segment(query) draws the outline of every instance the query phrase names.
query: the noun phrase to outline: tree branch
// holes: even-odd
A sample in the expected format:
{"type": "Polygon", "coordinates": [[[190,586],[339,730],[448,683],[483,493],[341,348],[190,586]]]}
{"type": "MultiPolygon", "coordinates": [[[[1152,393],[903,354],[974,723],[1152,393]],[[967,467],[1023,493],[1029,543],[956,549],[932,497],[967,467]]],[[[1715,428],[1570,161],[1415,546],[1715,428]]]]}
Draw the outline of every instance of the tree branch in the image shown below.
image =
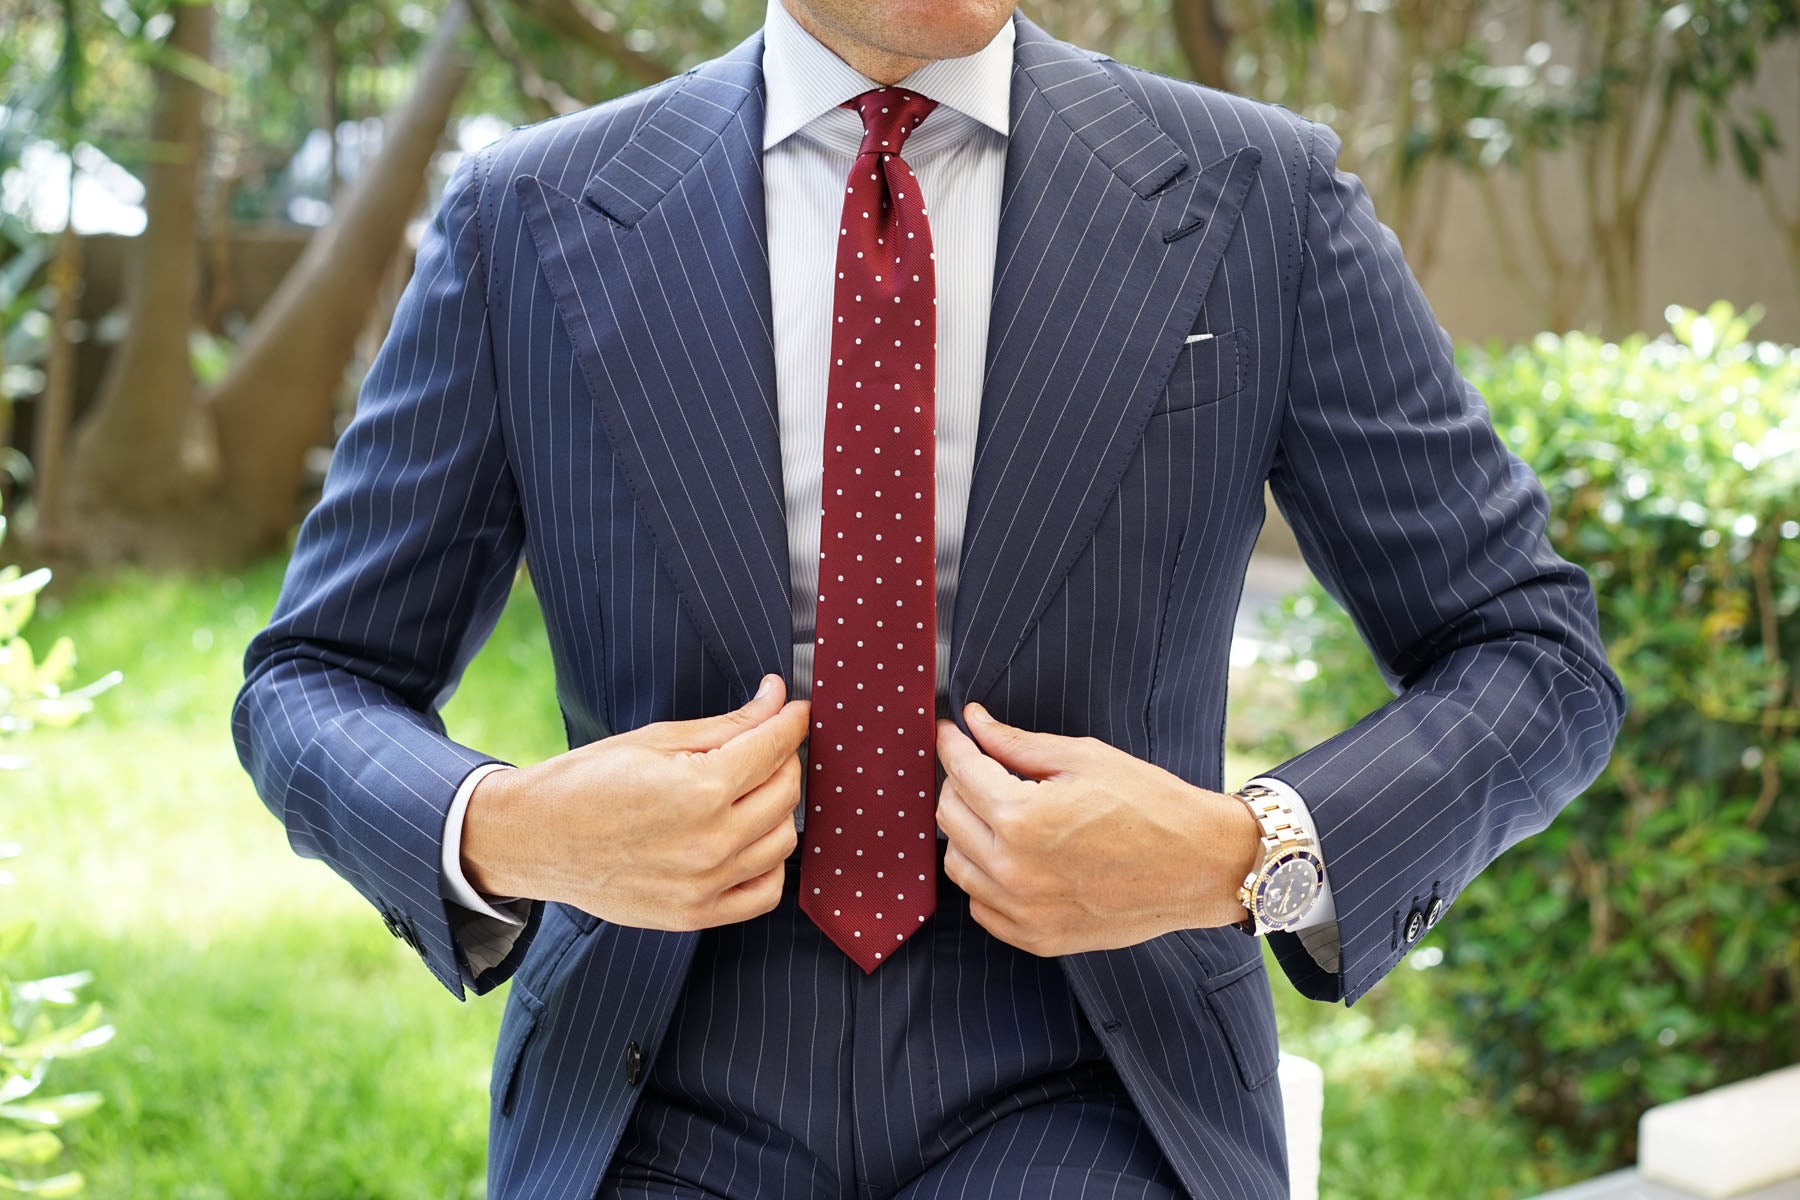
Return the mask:
{"type": "Polygon", "coordinates": [[[1470,174],[1478,196],[1487,214],[1494,235],[1502,272],[1522,298],[1529,301],[1536,299],[1534,285],[1527,272],[1514,235],[1496,193],[1493,176],[1490,171],[1478,169],[1470,174]]]}
{"type": "Polygon", "coordinates": [[[1222,90],[1233,90],[1228,69],[1231,34],[1213,0],[1171,0],[1171,14],[1177,38],[1186,57],[1194,79],[1202,84],[1222,90]]]}
{"type": "Polygon", "coordinates": [[[540,118],[575,111],[586,106],[555,82],[543,76],[528,59],[501,15],[488,7],[488,0],[465,0],[471,17],[492,49],[512,69],[518,90],[540,118]]]}
{"type": "Polygon", "coordinates": [[[613,16],[588,0],[520,0],[521,6],[554,30],[583,43],[620,68],[624,74],[642,86],[659,82],[676,73],[669,65],[654,57],[631,48],[617,28],[618,22],[613,16]]]}
{"type": "Polygon", "coordinates": [[[1676,110],[1679,106],[1681,96],[1666,86],[1658,91],[1660,108],[1639,170],[1631,185],[1631,202],[1639,207],[1652,185],[1672,137],[1672,130],[1676,110]]]}

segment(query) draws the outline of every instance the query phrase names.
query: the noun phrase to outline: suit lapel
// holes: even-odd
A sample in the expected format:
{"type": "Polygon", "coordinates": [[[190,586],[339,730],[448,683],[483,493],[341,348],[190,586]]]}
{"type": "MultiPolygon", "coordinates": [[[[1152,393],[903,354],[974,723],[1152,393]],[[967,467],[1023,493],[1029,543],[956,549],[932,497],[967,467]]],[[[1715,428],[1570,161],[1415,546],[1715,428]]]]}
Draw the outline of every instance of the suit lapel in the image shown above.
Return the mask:
{"type": "Polygon", "coordinates": [[[1191,329],[1261,159],[1254,147],[1198,164],[1158,130],[1098,63],[1019,18],[1011,118],[984,388],[953,624],[949,693],[952,714],[987,694],[1084,549],[1143,435],[1148,416],[1191,329]]]}
{"type": "MultiPolygon", "coordinates": [[[[1142,436],[1149,412],[1193,323],[1260,161],[1253,147],[1197,164],[1145,117],[1098,63],[1019,18],[1007,156],[986,372],[953,625],[949,696],[953,711],[986,695],[1085,547],[1142,436]]],[[[671,577],[725,676],[746,692],[765,671],[791,672],[791,605],[773,356],[761,163],[763,96],[760,35],[684,77],[620,152],[605,162],[576,198],[529,174],[514,180],[546,278],[612,442],[671,577]]]]}
{"type": "Polygon", "coordinates": [[[514,181],[543,269],[612,443],[667,569],[726,679],[747,692],[769,670],[791,676],[791,616],[761,171],[763,93],[760,33],[723,58],[709,62],[682,79],[621,150],[601,166],[577,199],[530,175],[514,181]]]}

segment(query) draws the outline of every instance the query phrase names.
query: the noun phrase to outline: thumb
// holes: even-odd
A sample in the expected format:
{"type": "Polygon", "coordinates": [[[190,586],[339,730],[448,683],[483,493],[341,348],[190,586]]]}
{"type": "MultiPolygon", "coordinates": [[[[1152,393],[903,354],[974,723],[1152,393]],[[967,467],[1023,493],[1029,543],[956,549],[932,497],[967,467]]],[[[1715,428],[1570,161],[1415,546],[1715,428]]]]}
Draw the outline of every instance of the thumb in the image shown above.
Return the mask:
{"type": "Polygon", "coordinates": [[[980,703],[971,703],[964,708],[969,730],[984,753],[1016,773],[1033,780],[1040,780],[1060,774],[1071,765],[1073,740],[1059,735],[1026,730],[1009,725],[996,719],[980,703]]]}
{"type": "Polygon", "coordinates": [[[784,678],[776,673],[764,676],[758,691],[742,706],[722,714],[696,719],[659,722],[640,727],[638,739],[662,750],[710,751],[724,745],[739,735],[758,726],[783,709],[786,691],[784,678]]]}

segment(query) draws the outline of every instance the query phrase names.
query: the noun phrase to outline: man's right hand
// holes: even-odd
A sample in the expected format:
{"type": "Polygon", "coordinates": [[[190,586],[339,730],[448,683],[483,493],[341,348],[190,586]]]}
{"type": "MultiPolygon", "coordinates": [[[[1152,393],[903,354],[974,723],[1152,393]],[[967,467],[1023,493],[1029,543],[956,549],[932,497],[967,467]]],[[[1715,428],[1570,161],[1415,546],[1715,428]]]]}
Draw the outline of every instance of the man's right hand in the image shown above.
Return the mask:
{"type": "Polygon", "coordinates": [[[460,861],[469,883],[484,894],[560,901],[616,924],[666,930],[692,930],[742,921],[774,909],[783,891],[783,863],[798,843],[792,814],[800,799],[801,767],[797,751],[808,735],[809,702],[784,702],[785,682],[770,674],[755,697],[738,710],[710,718],[654,723],[577,748],[530,767],[493,772],[477,784],[464,817],[460,861]]]}

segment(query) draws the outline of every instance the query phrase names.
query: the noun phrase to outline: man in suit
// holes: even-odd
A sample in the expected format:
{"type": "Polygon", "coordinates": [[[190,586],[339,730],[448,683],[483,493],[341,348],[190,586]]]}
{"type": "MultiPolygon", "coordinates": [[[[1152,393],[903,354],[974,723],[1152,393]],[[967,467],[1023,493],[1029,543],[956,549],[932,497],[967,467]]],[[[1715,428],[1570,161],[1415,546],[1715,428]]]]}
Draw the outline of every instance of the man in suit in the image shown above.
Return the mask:
{"type": "Polygon", "coordinates": [[[1306,996],[1353,1003],[1391,968],[1502,849],[1546,824],[1603,766],[1623,704],[1597,637],[1589,582],[1546,544],[1544,493],[1500,443],[1394,243],[1324,129],[1283,110],[1133,69],[1051,39],[1001,0],[773,0],[764,29],[726,56],[641,93],[516,130],[456,168],[267,627],[251,644],[233,726],[241,757],[299,853],[329,861],[458,998],[511,981],[492,1075],[491,1196],[1277,1197],[1286,1189],[1273,1012],[1259,933],[1306,996]],[[1267,484],[1395,687],[1391,704],[1234,793],[1220,791],[1227,646],[1267,484]],[[437,712],[502,607],[523,554],[545,614],[571,751],[520,767],[447,739],[437,712]]]}

